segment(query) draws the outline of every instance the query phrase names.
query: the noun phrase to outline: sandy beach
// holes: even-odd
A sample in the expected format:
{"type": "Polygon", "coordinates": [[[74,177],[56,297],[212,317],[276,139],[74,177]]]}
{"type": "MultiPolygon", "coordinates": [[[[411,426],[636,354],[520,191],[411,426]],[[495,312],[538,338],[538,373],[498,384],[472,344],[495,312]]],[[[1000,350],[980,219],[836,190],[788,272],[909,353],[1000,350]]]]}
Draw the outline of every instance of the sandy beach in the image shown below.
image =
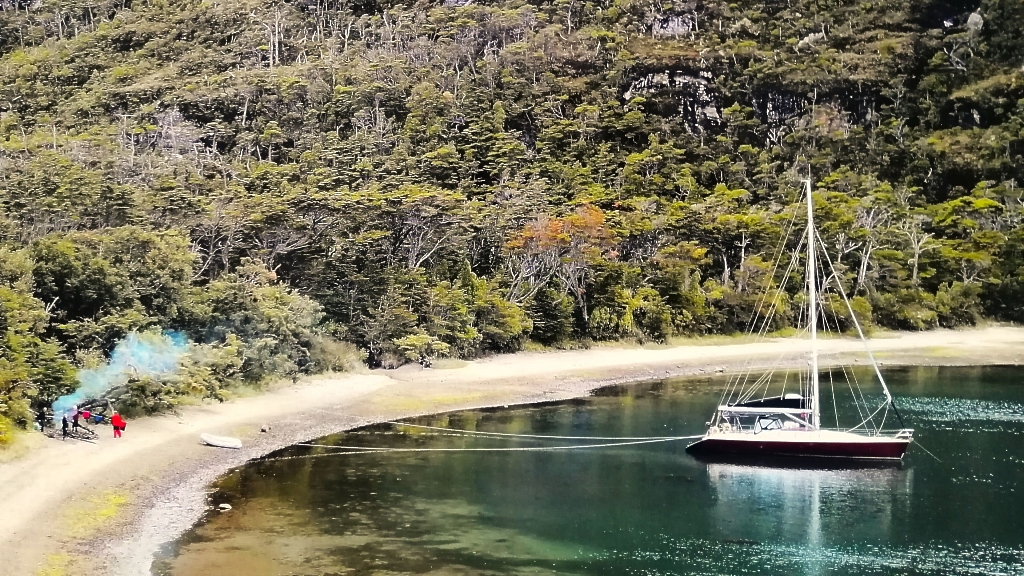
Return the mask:
{"type": "MultiPolygon", "coordinates": [[[[154,551],[192,525],[205,512],[207,486],[219,475],[245,461],[287,445],[377,421],[454,410],[567,399],[587,394],[595,388],[616,383],[741,370],[744,366],[782,363],[794,366],[804,363],[805,340],[779,339],[756,344],[726,339],[711,339],[678,346],[642,347],[600,347],[578,351],[522,353],[467,362],[449,362],[434,370],[408,366],[398,370],[322,376],[287,385],[278,385],[263,393],[222,403],[181,407],[177,413],[129,421],[123,439],[112,439],[109,427],[100,428],[97,442],[47,440],[39,434],[24,455],[0,464],[0,507],[4,514],[4,528],[0,533],[0,574],[15,576],[58,576],[104,569],[123,576],[148,574],[154,551]],[[199,435],[204,432],[239,437],[245,443],[242,450],[222,450],[200,444],[199,435]],[[270,426],[269,433],[260,433],[261,426],[270,426]]],[[[993,327],[971,330],[881,335],[870,342],[878,360],[889,365],[1021,364],[1024,357],[1024,328],[993,327]]],[[[834,359],[864,360],[862,345],[857,339],[824,340],[821,348],[834,359]]]]}

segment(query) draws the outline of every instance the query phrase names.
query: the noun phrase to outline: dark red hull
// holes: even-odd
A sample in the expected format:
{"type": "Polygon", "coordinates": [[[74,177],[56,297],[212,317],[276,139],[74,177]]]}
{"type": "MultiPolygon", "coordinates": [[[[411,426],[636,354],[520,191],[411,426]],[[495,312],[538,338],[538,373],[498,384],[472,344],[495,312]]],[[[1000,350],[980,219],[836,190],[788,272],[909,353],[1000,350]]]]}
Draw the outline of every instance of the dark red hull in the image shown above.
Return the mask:
{"type": "Polygon", "coordinates": [[[760,457],[776,456],[789,457],[865,459],[872,460],[898,460],[903,457],[909,445],[909,441],[902,439],[879,438],[866,442],[801,441],[797,440],[776,441],[744,440],[711,437],[702,439],[687,447],[687,451],[695,455],[726,455],[760,457]]]}

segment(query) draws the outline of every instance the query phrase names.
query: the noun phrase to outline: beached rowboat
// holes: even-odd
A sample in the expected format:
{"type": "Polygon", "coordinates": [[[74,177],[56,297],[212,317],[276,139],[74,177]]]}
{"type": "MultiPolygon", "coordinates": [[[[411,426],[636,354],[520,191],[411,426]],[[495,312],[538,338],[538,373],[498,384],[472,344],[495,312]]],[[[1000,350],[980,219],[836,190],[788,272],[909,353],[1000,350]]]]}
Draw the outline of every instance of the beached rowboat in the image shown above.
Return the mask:
{"type": "Polygon", "coordinates": [[[232,449],[238,449],[242,448],[242,443],[239,439],[230,437],[213,435],[206,433],[202,433],[200,437],[203,443],[211,446],[232,449]]]}

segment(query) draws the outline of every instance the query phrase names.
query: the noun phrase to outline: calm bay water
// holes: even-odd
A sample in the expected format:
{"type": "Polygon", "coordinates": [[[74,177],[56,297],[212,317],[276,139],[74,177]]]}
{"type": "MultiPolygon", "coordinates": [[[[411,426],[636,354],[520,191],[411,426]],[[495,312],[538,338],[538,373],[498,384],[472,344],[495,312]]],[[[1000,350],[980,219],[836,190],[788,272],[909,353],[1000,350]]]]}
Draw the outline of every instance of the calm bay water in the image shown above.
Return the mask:
{"type": "MultiPolygon", "coordinates": [[[[1024,369],[992,367],[892,369],[885,371],[907,425],[916,429],[916,438],[941,461],[914,447],[898,467],[836,470],[778,468],[698,462],[684,452],[686,441],[559,452],[419,452],[327,455],[330,448],[291,447],[270,456],[281,459],[253,462],[223,477],[210,503],[232,505],[230,512],[214,512],[171,547],[156,564],[154,573],[177,576],[219,575],[550,574],[664,575],[685,574],[1024,574],[1024,369]]],[[[421,424],[506,433],[606,436],[698,435],[719,398],[724,380],[683,379],[610,388],[583,400],[541,406],[464,412],[414,420],[421,424]]],[[[567,445],[574,441],[511,440],[400,431],[388,425],[323,438],[316,443],[349,446],[461,448],[567,445]]]]}

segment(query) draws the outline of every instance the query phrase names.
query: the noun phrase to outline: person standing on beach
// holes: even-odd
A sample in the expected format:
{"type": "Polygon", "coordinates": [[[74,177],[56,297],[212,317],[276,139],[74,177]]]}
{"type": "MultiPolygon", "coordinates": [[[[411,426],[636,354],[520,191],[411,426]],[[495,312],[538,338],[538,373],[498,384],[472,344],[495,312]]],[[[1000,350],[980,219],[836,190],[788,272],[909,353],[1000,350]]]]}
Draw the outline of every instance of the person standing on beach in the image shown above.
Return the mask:
{"type": "Polygon", "coordinates": [[[62,440],[66,440],[69,434],[68,433],[69,424],[68,419],[66,414],[62,416],[62,440]]]}
{"type": "Polygon", "coordinates": [[[113,429],[115,438],[120,438],[121,434],[125,427],[125,422],[118,412],[114,412],[112,417],[111,422],[113,429]]]}
{"type": "Polygon", "coordinates": [[[72,420],[72,432],[77,433],[79,429],[80,424],[79,423],[80,415],[76,408],[73,415],[72,420]]]}

